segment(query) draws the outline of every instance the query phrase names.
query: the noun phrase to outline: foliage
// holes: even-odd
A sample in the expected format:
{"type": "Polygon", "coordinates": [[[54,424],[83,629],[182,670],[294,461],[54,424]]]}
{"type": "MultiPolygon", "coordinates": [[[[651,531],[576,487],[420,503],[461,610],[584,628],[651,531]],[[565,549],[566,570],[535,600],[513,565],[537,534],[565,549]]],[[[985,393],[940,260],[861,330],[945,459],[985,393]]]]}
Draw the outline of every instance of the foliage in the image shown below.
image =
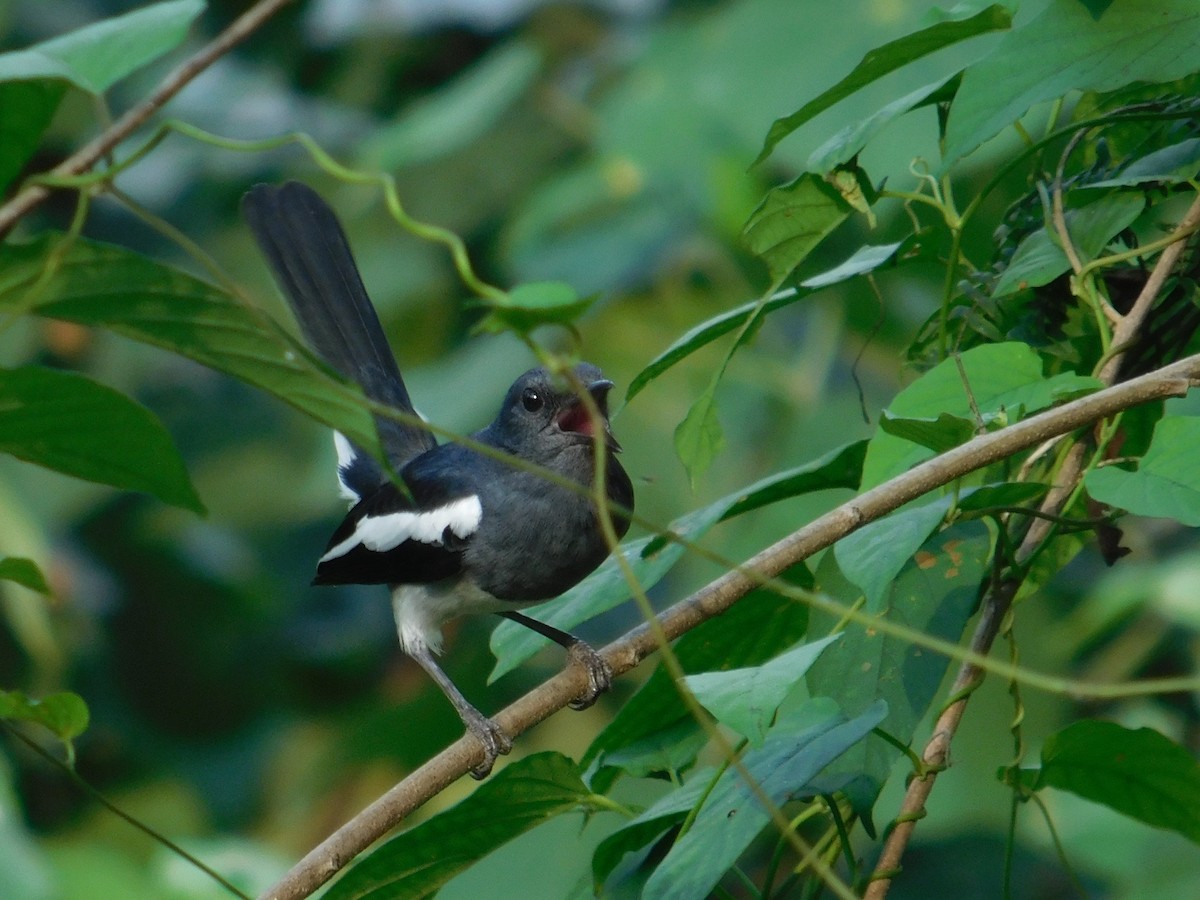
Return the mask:
{"type": "MultiPolygon", "coordinates": [[[[144,95],[195,24],[222,15],[193,0],[171,0],[0,53],[0,185],[57,192],[0,245],[0,304],[9,363],[0,372],[0,545],[0,724],[28,740],[57,736],[72,765],[167,832],[229,839],[254,865],[207,857],[245,892],[262,890],[329,827],[457,734],[452,713],[396,675],[384,605],[361,588],[296,600],[335,505],[314,458],[319,423],[377,452],[369,403],[299,344],[277,317],[233,202],[254,177],[318,181],[340,209],[413,389],[441,433],[466,433],[529,355],[567,361],[584,352],[629,385],[616,423],[639,481],[639,532],[584,582],[534,615],[560,628],[631,626],[625,600],[673,602],[855,490],[868,491],[949,450],[1195,352],[1200,321],[1200,206],[1200,15],[1190,0],[1049,0],[1028,11],[970,3],[896,25],[848,28],[854,13],[776,0],[686,6],[643,21],[640,61],[615,63],[622,22],[560,9],[563,45],[536,16],[457,46],[452,29],[383,50],[372,36],[297,52],[289,22],[252,34],[237,60],[295,67],[288,116],[259,131],[182,94],[176,120],[132,137],[80,177],[51,170],[88,135],[79,117],[144,95]],[[861,441],[854,380],[883,410],[861,441]],[[385,97],[390,65],[407,75],[400,99],[385,97]]],[[[1063,877],[1154,893],[1157,875],[1131,854],[1106,857],[1063,817],[1078,797],[1094,825],[1155,857],[1200,842],[1195,615],[1196,525],[1200,523],[1193,400],[1151,403],[983,468],[859,529],[683,636],[633,690],[584,719],[520,739],[517,758],[472,793],[354,861],[326,897],[477,896],[553,857],[536,845],[567,821],[560,865],[571,881],[529,896],[855,896],[889,881],[919,896],[938,876],[927,864],[871,875],[910,774],[926,785],[947,763],[925,745],[942,709],[969,700],[965,721],[999,721],[1013,733],[1010,754],[987,729],[953,735],[969,768],[935,784],[975,817],[945,821],[1001,836],[1004,850],[969,863],[1010,891],[1021,861],[1054,854],[1063,877]],[[974,695],[985,673],[1008,684],[1008,701],[974,695]],[[1024,812],[1032,803],[1052,826],[1050,840],[1024,812]],[[998,637],[1009,662],[984,660],[998,637]]],[[[0,820],[25,811],[20,840],[1,841],[0,869],[16,872],[18,897],[63,897],[95,877],[114,895],[208,896],[214,890],[177,847],[119,850],[110,871],[95,862],[115,818],[75,825],[42,793],[54,774],[9,739],[0,820]]],[[[493,631],[495,704],[530,685],[544,640],[506,621],[493,631]]],[[[481,684],[488,660],[469,661],[467,625],[456,666],[481,684]]],[[[1196,865],[1161,892],[1200,888],[1196,865]]],[[[213,90],[224,106],[246,98],[228,83],[213,90]]]]}

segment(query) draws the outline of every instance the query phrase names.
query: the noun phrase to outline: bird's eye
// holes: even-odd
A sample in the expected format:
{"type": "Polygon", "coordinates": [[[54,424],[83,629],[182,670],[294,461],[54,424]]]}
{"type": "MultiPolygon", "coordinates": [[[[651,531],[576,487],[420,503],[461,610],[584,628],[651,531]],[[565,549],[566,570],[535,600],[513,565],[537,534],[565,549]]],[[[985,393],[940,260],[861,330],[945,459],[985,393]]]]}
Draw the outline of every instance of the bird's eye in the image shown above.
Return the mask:
{"type": "Polygon", "coordinates": [[[535,412],[541,409],[544,405],[544,401],[541,395],[535,390],[531,388],[526,388],[522,395],[522,403],[525,409],[530,412],[535,412]]]}

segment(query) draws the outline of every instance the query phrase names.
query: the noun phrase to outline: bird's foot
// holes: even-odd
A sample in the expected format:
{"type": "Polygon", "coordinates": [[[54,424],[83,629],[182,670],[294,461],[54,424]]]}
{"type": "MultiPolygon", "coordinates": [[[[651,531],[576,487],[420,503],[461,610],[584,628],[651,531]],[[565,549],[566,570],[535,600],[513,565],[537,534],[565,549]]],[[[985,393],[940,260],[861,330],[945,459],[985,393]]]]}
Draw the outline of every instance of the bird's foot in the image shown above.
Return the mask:
{"type": "Polygon", "coordinates": [[[582,641],[576,641],[567,648],[568,662],[582,666],[587,674],[588,682],[588,689],[569,704],[572,709],[583,710],[594,704],[598,697],[610,687],[613,676],[611,667],[601,655],[586,643],[582,641]]]}
{"type": "Polygon", "coordinates": [[[482,780],[490,774],[498,756],[508,754],[512,747],[512,740],[496,723],[473,708],[461,710],[463,721],[469,731],[482,745],[484,753],[484,761],[470,771],[470,776],[476,780],[482,780]]]}

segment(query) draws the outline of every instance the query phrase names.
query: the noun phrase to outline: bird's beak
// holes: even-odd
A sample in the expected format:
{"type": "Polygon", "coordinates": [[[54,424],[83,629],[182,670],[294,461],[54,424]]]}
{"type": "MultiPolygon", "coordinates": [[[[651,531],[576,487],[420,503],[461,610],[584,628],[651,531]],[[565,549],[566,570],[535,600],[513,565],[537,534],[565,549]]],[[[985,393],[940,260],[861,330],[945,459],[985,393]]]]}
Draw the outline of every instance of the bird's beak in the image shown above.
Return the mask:
{"type": "MultiPolygon", "coordinates": [[[[580,401],[573,401],[558,415],[556,422],[559,428],[566,431],[592,436],[595,430],[588,408],[580,401]]],[[[621,452],[621,448],[612,433],[608,420],[607,397],[608,391],[615,385],[607,379],[600,379],[585,386],[601,416],[605,442],[607,447],[614,452],[621,452]]]]}

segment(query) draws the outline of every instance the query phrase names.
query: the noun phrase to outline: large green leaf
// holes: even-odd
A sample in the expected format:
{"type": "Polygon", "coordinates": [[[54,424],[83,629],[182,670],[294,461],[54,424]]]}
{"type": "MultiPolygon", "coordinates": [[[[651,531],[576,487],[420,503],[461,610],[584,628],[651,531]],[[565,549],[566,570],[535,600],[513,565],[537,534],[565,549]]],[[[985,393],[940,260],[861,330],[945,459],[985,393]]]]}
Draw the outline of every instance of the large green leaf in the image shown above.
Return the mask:
{"type": "MultiPolygon", "coordinates": [[[[711,672],[760,665],[795,644],[804,636],[808,623],[808,608],[802,604],[766,590],[753,591],[718,618],[707,621],[681,637],[673,649],[684,673],[711,672]],[[762,622],[771,622],[771,628],[762,628],[762,622]]],[[[595,760],[599,766],[615,766],[636,774],[673,768],[655,760],[652,737],[665,734],[663,744],[694,733],[705,737],[681,698],[679,689],[664,665],[660,664],[593,742],[583,757],[583,765],[595,760]]],[[[786,572],[785,581],[799,580],[803,586],[811,586],[811,576],[804,567],[786,572]]],[[[698,747],[691,747],[693,756],[698,747]]]]}
{"type": "Polygon", "coordinates": [[[754,747],[761,745],[780,705],[788,694],[800,681],[823,650],[840,635],[836,634],[792,648],[760,665],[715,672],[706,672],[685,676],[686,684],[700,703],[721,723],[747,738],[754,747]]]}
{"type": "Polygon", "coordinates": [[[765,159],[779,142],[820,113],[886,75],[932,53],[967,39],[990,32],[1010,28],[1012,14],[1002,4],[994,4],[966,19],[942,21],[922,30],[882,45],[866,54],[849,75],[790,115],[778,119],[772,124],[755,164],[765,159]]]}
{"type": "Polygon", "coordinates": [[[1088,720],[1073,723],[1047,739],[1043,746],[1040,769],[1021,772],[1022,781],[1035,790],[1047,787],[1062,789],[1111,808],[1152,826],[1177,832],[1200,844],[1200,764],[1188,750],[1151,728],[1129,729],[1113,722],[1088,720]]]}
{"type": "MultiPolygon", "coordinates": [[[[842,639],[822,654],[807,676],[812,695],[833,697],[849,716],[863,711],[880,698],[888,703],[888,713],[881,727],[901,744],[910,741],[919,722],[926,715],[949,665],[949,659],[865,625],[853,622],[845,627],[842,639]]],[[[959,640],[964,627],[977,606],[980,586],[987,573],[992,540],[986,525],[978,521],[961,522],[932,536],[903,568],[890,587],[881,618],[951,642],[959,640]]],[[[871,807],[900,752],[882,739],[872,739],[852,751],[833,768],[856,779],[846,792],[869,827],[871,807]]],[[[825,554],[817,573],[819,589],[848,606],[862,593],[839,572],[835,554],[825,554]]],[[[818,625],[834,625],[831,616],[814,617],[812,632],[819,633],[818,625]]]]}
{"type": "Polygon", "coordinates": [[[193,20],[206,8],[203,0],[169,0],[101,21],[21,50],[0,54],[0,81],[24,81],[42,79],[62,79],[90,93],[101,94],[118,81],[173,49],[183,41],[193,20]]]}
{"type": "Polygon", "coordinates": [[[1096,18],[1079,0],[1050,0],[1042,12],[1003,37],[992,53],[966,70],[947,122],[944,163],[947,167],[1016,120],[1037,103],[1060,97],[1072,91],[1111,91],[1138,81],[1158,83],[1176,80],[1196,70],[1195,48],[1200,44],[1200,7],[1192,0],[1115,0],[1096,18]]]}
{"type": "MultiPolygon", "coordinates": [[[[963,352],[959,358],[966,375],[965,383],[954,359],[946,359],[896,395],[887,411],[894,418],[936,418],[944,414],[974,420],[970,397],[986,420],[1002,414],[1012,420],[1022,411],[1029,413],[1100,386],[1096,379],[1067,372],[1048,378],[1042,376],[1043,364],[1035,351],[1023,342],[1008,342],[977,347],[963,352]]],[[[933,455],[929,449],[881,430],[871,440],[863,470],[863,489],[876,486],[933,455]]]]}
{"type": "MultiPolygon", "coordinates": [[[[814,462],[775,474],[676,520],[669,532],[692,541],[698,540],[715,523],[777,501],[817,490],[856,487],[861,465],[863,446],[860,441],[832,451],[814,462]]],[[[619,564],[610,557],[592,575],[557,599],[529,611],[533,617],[566,631],[630,598],[632,592],[619,564]]],[[[658,535],[624,544],[619,551],[643,589],[648,590],[670,570],[684,552],[683,546],[658,535]]],[[[512,622],[501,622],[493,632],[490,645],[499,662],[489,677],[493,681],[515,668],[548,644],[546,639],[512,622]]]]}
{"type": "Polygon", "coordinates": [[[626,394],[627,402],[665,371],[704,346],[742,326],[760,307],[763,316],[778,309],[795,303],[820,289],[877,269],[892,261],[908,242],[898,242],[885,245],[864,245],[842,263],[830,270],[807,279],[797,288],[788,288],[775,293],[764,303],[753,301],[718,315],[692,328],[648,364],[631,382],[626,394]]]}
{"type": "Polygon", "coordinates": [[[32,560],[21,557],[2,557],[0,561],[0,579],[8,580],[43,594],[50,594],[50,589],[44,575],[36,564],[32,560]]]}
{"type": "Polygon", "coordinates": [[[61,82],[47,81],[0,81],[0,192],[3,192],[32,156],[39,144],[42,135],[52,120],[65,89],[61,82]]]}
{"type": "Polygon", "coordinates": [[[393,900],[428,897],[463,870],[502,845],[548,819],[586,805],[592,794],[581,779],[576,764],[561,754],[546,751],[506,765],[458,805],[389,840],[350,868],[323,896],[328,900],[393,900]]]}
{"type": "Polygon", "coordinates": [[[1171,518],[1191,527],[1200,526],[1200,467],[1196,466],[1195,451],[1200,442],[1200,417],[1173,416],[1162,419],[1155,428],[1151,445],[1135,471],[1126,471],[1112,465],[1090,471],[1085,478],[1085,485],[1090,495],[1096,500],[1138,515],[1171,518]]]}
{"type": "Polygon", "coordinates": [[[76,477],[125,489],[147,492],[167,502],[202,513],[203,507],[188,477],[185,466],[168,433],[151,412],[122,394],[76,373],[34,367],[0,370],[0,452],[76,477]]]}
{"type": "Polygon", "coordinates": [[[0,312],[29,312],[107,329],[135,340],[162,347],[264,389],[316,419],[339,430],[361,446],[377,452],[378,444],[370,415],[352,387],[342,383],[282,331],[269,317],[199,279],[115,246],[79,239],[66,243],[60,236],[47,236],[27,244],[0,244],[0,312]]]}
{"type": "MultiPolygon", "coordinates": [[[[769,813],[752,791],[737,768],[726,769],[702,805],[689,830],[673,846],[646,884],[643,896],[663,900],[690,900],[707,896],[770,820],[769,813]]],[[[809,702],[775,726],[761,748],[751,749],[742,758],[742,767],[772,804],[778,807],[790,800],[824,792],[824,785],[814,783],[823,769],[869,734],[886,717],[886,704],[878,702],[848,722],[831,700],[820,698],[809,702]]]]}
{"type": "Polygon", "coordinates": [[[743,239],[749,249],[763,259],[769,270],[773,284],[779,285],[834,228],[846,219],[853,209],[843,195],[823,177],[806,172],[790,183],[770,190],[751,215],[745,227],[743,239]]]}
{"type": "MultiPolygon", "coordinates": [[[[1081,261],[1087,263],[1098,257],[1112,238],[1133,223],[1145,208],[1145,201],[1140,194],[1116,193],[1081,208],[1066,210],[1064,217],[1073,245],[1081,261]]],[[[993,289],[993,297],[1000,297],[1027,287],[1046,285],[1071,268],[1056,231],[1041,228],[1023,238],[993,289]]]]}
{"type": "Polygon", "coordinates": [[[0,719],[35,723],[49,729],[65,746],[69,766],[74,764],[74,740],[88,728],[90,713],[85,701],[76,694],[69,692],[53,693],[39,699],[31,698],[19,691],[0,691],[0,719]]]}

